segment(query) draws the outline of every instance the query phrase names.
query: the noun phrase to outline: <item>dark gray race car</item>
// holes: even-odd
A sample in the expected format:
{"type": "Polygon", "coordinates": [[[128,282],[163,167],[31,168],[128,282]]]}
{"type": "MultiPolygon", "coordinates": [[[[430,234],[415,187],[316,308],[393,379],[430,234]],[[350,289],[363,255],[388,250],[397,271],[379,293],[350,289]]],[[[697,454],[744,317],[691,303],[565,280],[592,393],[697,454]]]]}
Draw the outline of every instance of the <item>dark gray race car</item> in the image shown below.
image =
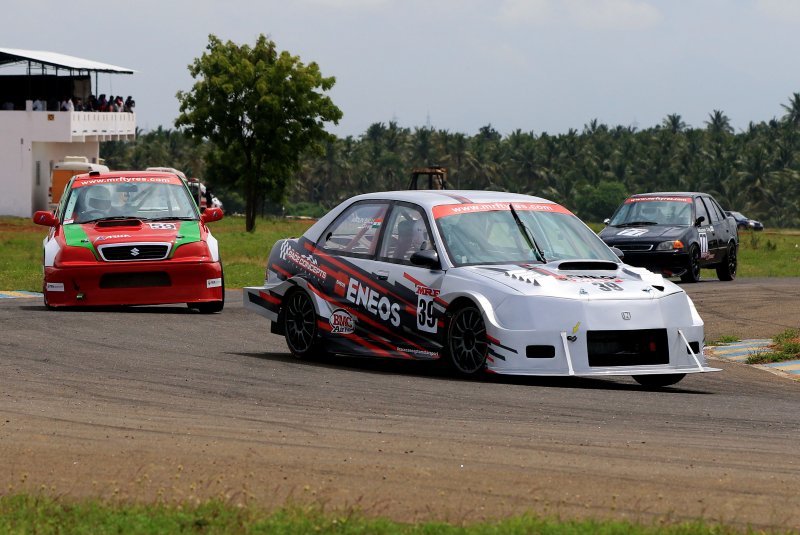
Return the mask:
{"type": "Polygon", "coordinates": [[[736,277],[738,241],[737,224],[733,217],[729,216],[709,194],[695,192],[658,192],[633,195],[624,201],[600,233],[600,237],[610,246],[615,247],[624,253],[624,263],[644,267],[667,276],[680,276],[683,282],[697,282],[700,278],[701,268],[715,268],[719,280],[732,280],[736,277]]]}

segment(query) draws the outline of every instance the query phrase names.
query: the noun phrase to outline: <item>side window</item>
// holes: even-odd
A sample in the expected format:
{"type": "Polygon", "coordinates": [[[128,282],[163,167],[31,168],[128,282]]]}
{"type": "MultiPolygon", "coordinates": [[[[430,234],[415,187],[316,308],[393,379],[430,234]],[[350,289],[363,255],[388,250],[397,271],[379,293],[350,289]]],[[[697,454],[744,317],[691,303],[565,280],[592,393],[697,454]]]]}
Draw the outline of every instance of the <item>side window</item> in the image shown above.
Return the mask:
{"type": "Polygon", "coordinates": [[[342,254],[367,257],[374,255],[378,238],[388,206],[387,202],[366,202],[355,204],[346,209],[326,230],[319,245],[323,250],[336,254],[342,254]]]}
{"type": "Polygon", "coordinates": [[[386,227],[386,234],[383,240],[379,257],[385,260],[397,262],[410,263],[410,257],[414,252],[433,248],[430,238],[430,232],[423,213],[419,208],[401,204],[396,204],[390,215],[386,227]]]}
{"type": "Polygon", "coordinates": [[[712,219],[716,222],[724,221],[726,217],[724,212],[716,201],[712,198],[709,197],[705,199],[706,201],[707,207],[710,212],[712,212],[712,219]]]}
{"type": "Polygon", "coordinates": [[[696,218],[703,217],[704,219],[700,226],[708,226],[710,221],[710,217],[706,208],[700,197],[694,198],[695,210],[696,214],[695,215],[696,218]]]}

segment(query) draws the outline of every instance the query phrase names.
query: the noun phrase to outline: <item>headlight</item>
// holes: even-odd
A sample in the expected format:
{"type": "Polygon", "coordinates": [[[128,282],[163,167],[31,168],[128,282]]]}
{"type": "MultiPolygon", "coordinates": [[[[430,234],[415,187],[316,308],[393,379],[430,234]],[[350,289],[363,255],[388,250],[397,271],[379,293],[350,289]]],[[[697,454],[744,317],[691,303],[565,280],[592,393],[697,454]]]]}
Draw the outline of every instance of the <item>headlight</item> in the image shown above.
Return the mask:
{"type": "Polygon", "coordinates": [[[175,251],[173,258],[176,259],[182,259],[193,258],[202,261],[206,261],[210,258],[207,245],[201,241],[180,245],[175,251]]]}
{"type": "Polygon", "coordinates": [[[73,246],[67,246],[57,252],[54,265],[59,266],[72,263],[96,263],[97,259],[91,249],[85,247],[73,246]]]}
{"type": "Polygon", "coordinates": [[[675,240],[673,241],[667,241],[659,243],[655,250],[659,251],[663,251],[684,250],[684,244],[679,240],[675,240]]]}

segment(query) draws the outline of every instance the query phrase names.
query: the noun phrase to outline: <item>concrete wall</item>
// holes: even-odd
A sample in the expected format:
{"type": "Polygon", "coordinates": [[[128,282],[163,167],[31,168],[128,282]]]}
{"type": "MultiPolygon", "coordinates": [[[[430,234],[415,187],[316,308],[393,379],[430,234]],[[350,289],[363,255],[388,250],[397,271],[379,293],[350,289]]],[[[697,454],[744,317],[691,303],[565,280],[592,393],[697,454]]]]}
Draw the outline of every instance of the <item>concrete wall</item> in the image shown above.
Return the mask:
{"type": "Polygon", "coordinates": [[[50,170],[55,162],[62,160],[64,156],[86,156],[90,162],[96,162],[99,156],[99,142],[109,140],[135,140],[136,121],[135,114],[112,112],[72,112],[32,111],[32,102],[27,100],[27,111],[0,111],[0,215],[30,217],[34,211],[47,209],[50,170]]]}

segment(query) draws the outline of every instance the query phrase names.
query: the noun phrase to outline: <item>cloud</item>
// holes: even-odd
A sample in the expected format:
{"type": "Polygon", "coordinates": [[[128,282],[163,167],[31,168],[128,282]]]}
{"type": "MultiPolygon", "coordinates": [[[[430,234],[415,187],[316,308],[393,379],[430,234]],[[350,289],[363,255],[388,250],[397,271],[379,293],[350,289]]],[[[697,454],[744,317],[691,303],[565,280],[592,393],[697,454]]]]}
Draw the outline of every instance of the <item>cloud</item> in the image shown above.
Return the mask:
{"type": "Polygon", "coordinates": [[[541,24],[551,20],[554,15],[554,10],[552,0],[504,0],[497,15],[499,21],[514,24],[541,24]]]}
{"type": "Polygon", "coordinates": [[[656,26],[663,18],[662,13],[647,0],[503,0],[496,19],[509,24],[520,25],[548,25],[556,23],[588,29],[605,30],[641,30],[656,26]]]}
{"type": "Polygon", "coordinates": [[[783,22],[794,23],[800,22],[800,3],[795,0],[756,0],[755,4],[756,10],[768,17],[768,18],[783,22]]]}
{"type": "Polygon", "coordinates": [[[649,2],[641,0],[564,0],[563,3],[572,19],[585,28],[602,29],[628,29],[639,30],[649,28],[659,23],[662,19],[662,13],[649,2]]]}
{"type": "Polygon", "coordinates": [[[300,0],[299,3],[309,4],[328,8],[339,9],[360,9],[365,8],[369,9],[381,7],[391,4],[391,0],[300,0]]]}

